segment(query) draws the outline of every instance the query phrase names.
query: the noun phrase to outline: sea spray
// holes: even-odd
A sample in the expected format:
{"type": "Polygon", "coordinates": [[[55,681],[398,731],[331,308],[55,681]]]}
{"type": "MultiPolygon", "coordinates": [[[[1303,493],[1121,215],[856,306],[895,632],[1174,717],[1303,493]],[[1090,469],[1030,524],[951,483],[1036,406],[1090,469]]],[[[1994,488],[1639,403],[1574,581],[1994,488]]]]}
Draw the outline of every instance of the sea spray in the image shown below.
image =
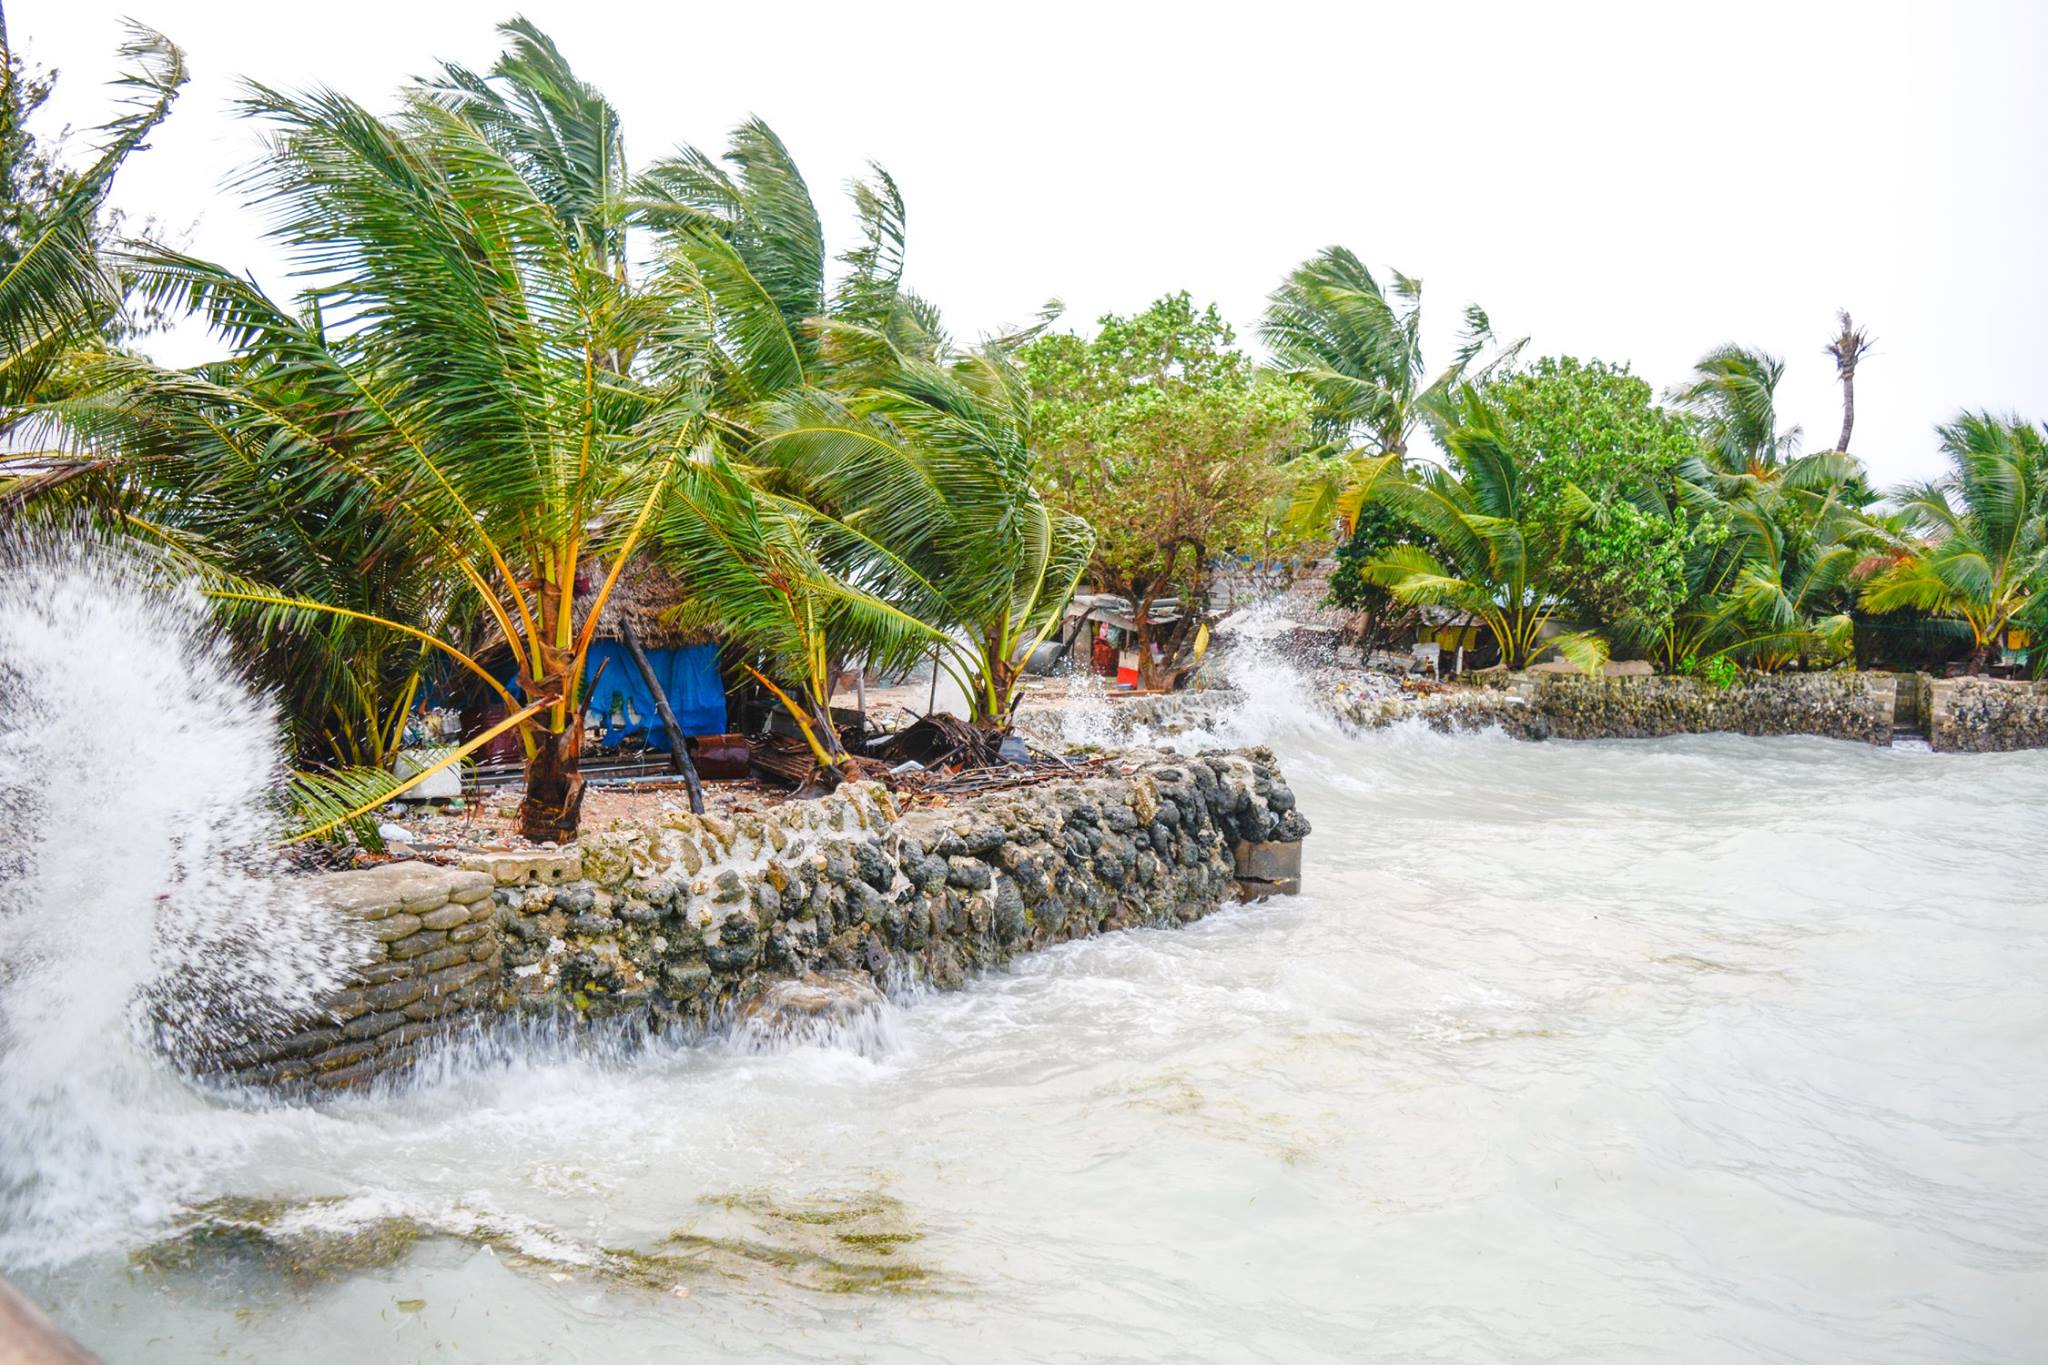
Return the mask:
{"type": "Polygon", "coordinates": [[[0,863],[0,1261],[58,1260],[166,1212],[235,1131],[183,1077],[178,1064],[255,1035],[312,1006],[340,977],[358,949],[339,923],[309,910],[276,874],[278,738],[274,708],[242,679],[203,596],[143,552],[73,530],[19,533],[0,546],[0,811],[7,851],[0,863]]]}
{"type": "Polygon", "coordinates": [[[1218,645],[1199,688],[1155,698],[1113,696],[1103,679],[1078,671],[1068,676],[1056,704],[1023,720],[1041,740],[1101,748],[1158,747],[1190,753],[1212,748],[1271,744],[1287,738],[1337,739],[1343,732],[1331,708],[1315,695],[1311,673],[1286,639],[1297,624],[1284,615],[1285,601],[1269,598],[1237,611],[1218,630],[1218,645]]]}

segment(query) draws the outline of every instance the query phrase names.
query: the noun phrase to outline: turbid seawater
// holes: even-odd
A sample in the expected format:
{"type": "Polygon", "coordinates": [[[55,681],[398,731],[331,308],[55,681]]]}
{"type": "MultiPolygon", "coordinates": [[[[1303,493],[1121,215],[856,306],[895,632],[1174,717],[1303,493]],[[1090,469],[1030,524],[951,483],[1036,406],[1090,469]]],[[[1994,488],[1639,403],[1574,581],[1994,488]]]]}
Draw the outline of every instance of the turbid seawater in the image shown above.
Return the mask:
{"type": "Polygon", "coordinates": [[[1274,744],[1313,824],[1302,897],[1232,909],[1183,930],[1130,932],[1049,951],[955,994],[906,998],[838,1044],[759,1052],[731,1042],[578,1056],[533,1046],[454,1066],[406,1091],[314,1108],[236,1109],[171,1087],[136,1118],[180,1135],[176,1167],[147,1166],[153,1189],[104,1191],[121,1219],[82,1252],[10,1229],[0,1261],[71,1330],[112,1361],[1007,1360],[2025,1362],[2048,1352],[2048,753],[1957,758],[1792,738],[1524,744],[1493,736],[1336,732],[1287,698],[1239,719],[1235,736],[1274,744]],[[133,1262],[130,1254],[178,1226],[178,1206],[211,1209],[213,1240],[133,1262]],[[303,1233],[283,1255],[237,1252],[234,1228],[303,1233]]]}

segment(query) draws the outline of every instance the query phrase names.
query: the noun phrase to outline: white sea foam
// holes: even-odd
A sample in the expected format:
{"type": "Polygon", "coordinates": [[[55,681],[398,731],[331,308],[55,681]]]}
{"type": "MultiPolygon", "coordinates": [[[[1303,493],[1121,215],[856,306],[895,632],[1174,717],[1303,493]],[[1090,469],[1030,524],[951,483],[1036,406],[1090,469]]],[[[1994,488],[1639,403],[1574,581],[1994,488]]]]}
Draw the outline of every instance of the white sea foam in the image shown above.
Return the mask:
{"type": "Polygon", "coordinates": [[[269,850],[278,833],[271,798],[280,770],[273,710],[240,679],[199,595],[140,556],[77,533],[17,537],[0,548],[0,805],[8,851],[0,871],[0,1243],[9,1259],[71,1255],[170,1205],[233,1133],[166,1063],[245,1038],[311,1003],[334,979],[354,947],[331,922],[311,914],[272,873],[269,850]]]}

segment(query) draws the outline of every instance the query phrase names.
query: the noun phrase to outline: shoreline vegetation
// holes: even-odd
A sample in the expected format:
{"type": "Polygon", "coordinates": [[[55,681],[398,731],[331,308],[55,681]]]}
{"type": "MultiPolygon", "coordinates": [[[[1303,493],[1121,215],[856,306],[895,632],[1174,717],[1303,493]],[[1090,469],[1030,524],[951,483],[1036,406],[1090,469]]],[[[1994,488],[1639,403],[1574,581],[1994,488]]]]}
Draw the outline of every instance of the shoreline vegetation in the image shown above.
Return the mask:
{"type": "Polygon", "coordinates": [[[1786,359],[1725,343],[1661,398],[1623,362],[1532,354],[1472,304],[1450,356],[1424,355],[1422,282],[1333,245],[1281,277],[1259,327],[1263,361],[1190,292],[1069,332],[1050,302],[1025,326],[965,342],[910,283],[906,195],[881,166],[852,187],[853,239],[827,242],[813,190],[773,128],[749,119],[723,145],[631,158],[616,109],[540,28],[513,20],[488,71],[452,64],[390,96],[245,83],[237,108],[267,139],[238,189],[296,272],[292,296],[133,232],[104,206],[119,169],[174,112],[186,58],[166,36],[136,27],[92,159],[76,166],[33,129],[53,82],[6,47],[0,135],[10,208],[0,227],[0,505],[14,524],[96,541],[201,589],[250,674],[277,698],[299,839],[380,847],[378,810],[446,769],[493,755],[520,765],[518,833],[536,845],[579,837],[591,755],[616,704],[596,647],[617,640],[655,698],[676,777],[704,810],[696,760],[644,648],[647,637],[716,648],[716,681],[767,778],[808,796],[910,767],[869,722],[865,688],[924,678],[960,698],[961,724],[921,751],[947,772],[1003,764],[1034,657],[1125,673],[1138,693],[1186,686],[1216,626],[1219,565],[1327,565],[1328,599],[1360,666],[1524,669],[1553,660],[1594,675],[1614,659],[1718,689],[1845,669],[2040,678],[2048,655],[2048,445],[2032,419],[1964,410],[1934,434],[1948,471],[1930,483],[1881,491],[1852,452],[1858,381],[1883,383],[1871,334],[1844,311],[1823,346],[1842,388],[1839,436],[1814,450],[1776,404],[1786,359]],[[149,329],[190,316],[211,330],[217,359],[170,369],[147,358],[149,329]],[[462,717],[429,760],[408,759],[431,709],[462,717]],[[1068,610],[1078,592],[1114,604],[1117,627],[1068,610]]]}

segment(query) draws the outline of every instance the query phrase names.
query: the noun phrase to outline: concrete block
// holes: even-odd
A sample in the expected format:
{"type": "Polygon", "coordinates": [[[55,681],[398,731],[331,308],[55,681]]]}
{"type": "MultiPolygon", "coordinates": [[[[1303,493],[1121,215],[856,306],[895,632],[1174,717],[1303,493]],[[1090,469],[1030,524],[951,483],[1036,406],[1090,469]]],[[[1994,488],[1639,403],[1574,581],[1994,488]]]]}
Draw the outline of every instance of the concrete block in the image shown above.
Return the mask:
{"type": "Polygon", "coordinates": [[[1240,879],[1269,882],[1277,882],[1293,879],[1298,883],[1301,869],[1302,842],[1256,842],[1240,840],[1234,844],[1233,857],[1236,874],[1240,879]]]}
{"type": "Polygon", "coordinates": [[[464,855],[461,865],[463,869],[488,873],[499,886],[538,885],[557,885],[578,880],[582,878],[582,854],[578,848],[552,850],[515,850],[476,852],[464,855]]]}

